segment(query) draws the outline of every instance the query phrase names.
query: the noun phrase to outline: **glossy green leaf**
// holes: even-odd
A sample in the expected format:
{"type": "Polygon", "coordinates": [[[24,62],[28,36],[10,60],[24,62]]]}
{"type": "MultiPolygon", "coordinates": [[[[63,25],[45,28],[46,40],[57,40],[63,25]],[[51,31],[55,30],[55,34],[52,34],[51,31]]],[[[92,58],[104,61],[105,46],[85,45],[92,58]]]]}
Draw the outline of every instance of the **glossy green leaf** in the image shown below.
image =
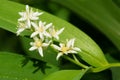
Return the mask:
{"type": "Polygon", "coordinates": [[[96,27],[98,29],[110,39],[116,46],[120,51],[120,10],[116,4],[111,0],[75,0],[77,1],[71,0],[53,0],[53,1],[63,5],[64,6],[65,6],[75,12],[80,16],[81,16],[85,19],[86,19],[94,25],[94,27],[96,27]]]}
{"type": "MultiPolygon", "coordinates": [[[[80,57],[89,64],[95,67],[104,66],[104,65],[108,65],[108,64],[105,58],[103,53],[96,43],[88,36],[85,33],[78,29],[74,26],[67,22],[56,17],[45,12],[44,13],[40,18],[42,21],[46,21],[48,23],[52,22],[56,27],[56,28],[61,29],[59,28],[65,27],[65,28],[64,32],[60,35],[62,43],[63,41],[64,43],[65,39],[76,38],[76,40],[75,45],[80,48],[84,52],[80,53],[80,57]]],[[[18,12],[19,12],[25,9],[25,6],[23,5],[18,4],[10,1],[8,0],[1,0],[0,3],[1,4],[0,7],[0,27],[6,30],[10,31],[14,33],[16,32],[17,20],[19,17],[18,12]]]]}
{"type": "Polygon", "coordinates": [[[88,69],[84,70],[85,69],[81,70],[62,70],[54,73],[48,76],[44,79],[42,80],[80,80],[84,74],[85,74],[88,69]]]}
{"type": "Polygon", "coordinates": [[[47,65],[51,68],[46,68],[45,70],[45,74],[40,71],[42,70],[39,70],[34,73],[33,72],[37,69],[33,66],[33,62],[29,61],[23,68],[22,65],[23,65],[22,62],[25,58],[24,57],[20,55],[7,52],[0,52],[0,65],[1,63],[0,68],[0,80],[43,80],[41,79],[47,76],[47,75],[54,72],[58,70],[57,67],[51,66],[53,65],[47,65]]]}

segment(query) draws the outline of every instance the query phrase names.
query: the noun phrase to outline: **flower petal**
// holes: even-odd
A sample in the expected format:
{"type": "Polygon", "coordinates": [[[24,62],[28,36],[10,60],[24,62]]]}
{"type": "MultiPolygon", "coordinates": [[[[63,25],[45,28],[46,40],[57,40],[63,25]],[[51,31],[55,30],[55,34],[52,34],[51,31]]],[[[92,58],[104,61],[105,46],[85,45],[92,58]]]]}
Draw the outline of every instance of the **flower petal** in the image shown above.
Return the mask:
{"type": "Polygon", "coordinates": [[[46,47],[50,44],[46,43],[43,43],[42,46],[44,47],[46,47]]]}
{"type": "Polygon", "coordinates": [[[68,50],[70,51],[67,51],[67,53],[77,53],[77,51],[72,50],[68,50]]]}
{"type": "Polygon", "coordinates": [[[31,22],[28,18],[27,22],[28,28],[31,28],[31,22]]]}
{"type": "Polygon", "coordinates": [[[59,36],[57,35],[55,35],[54,38],[58,40],[59,40],[59,36]]]}
{"type": "Polygon", "coordinates": [[[39,37],[43,40],[42,41],[44,40],[44,36],[43,33],[39,33],[39,37]]]}
{"type": "Polygon", "coordinates": [[[62,33],[64,29],[63,27],[61,30],[60,28],[59,32],[58,30],[56,34],[58,35],[62,33]]]}
{"type": "Polygon", "coordinates": [[[38,48],[34,46],[28,49],[31,51],[32,51],[38,48]]]}
{"type": "Polygon", "coordinates": [[[36,15],[36,17],[42,15],[44,13],[42,12],[38,13],[40,12],[34,12],[33,14],[34,18],[36,15]]]}
{"type": "Polygon", "coordinates": [[[27,19],[24,17],[22,17],[17,20],[19,21],[25,21],[27,19]]]}
{"type": "Polygon", "coordinates": [[[20,16],[24,16],[25,14],[25,12],[20,12],[18,13],[20,16]]]}
{"type": "Polygon", "coordinates": [[[36,32],[33,32],[30,37],[32,38],[36,36],[38,34],[37,30],[36,32]]]}
{"type": "Polygon", "coordinates": [[[71,48],[76,51],[81,51],[81,49],[77,47],[73,47],[75,48],[71,48]]]}
{"type": "Polygon", "coordinates": [[[26,12],[29,13],[29,7],[30,6],[26,5],[26,12]]]}
{"type": "Polygon", "coordinates": [[[19,28],[16,33],[17,33],[17,36],[21,34],[20,33],[24,31],[26,29],[24,28],[19,28]]]}
{"type": "Polygon", "coordinates": [[[38,29],[38,25],[36,23],[32,22],[31,23],[32,25],[35,29],[36,31],[38,29]]]}
{"type": "Polygon", "coordinates": [[[40,18],[38,17],[31,17],[31,20],[38,20],[40,18]]]}
{"type": "Polygon", "coordinates": [[[41,56],[42,58],[43,56],[43,51],[42,47],[39,47],[38,49],[39,53],[41,56]]]}
{"type": "Polygon", "coordinates": [[[50,23],[45,26],[45,30],[46,30],[53,25],[51,24],[53,23],[50,23]]]}
{"type": "Polygon", "coordinates": [[[51,37],[51,35],[49,33],[45,31],[44,34],[46,37],[51,37]]]}
{"type": "Polygon", "coordinates": [[[37,37],[33,37],[34,41],[38,41],[40,39],[37,37]]]}
{"type": "Polygon", "coordinates": [[[30,45],[33,46],[34,44],[34,42],[30,42],[30,45]]]}
{"type": "Polygon", "coordinates": [[[75,38],[74,38],[72,39],[71,40],[71,46],[74,47],[75,38]]]}
{"type": "Polygon", "coordinates": [[[52,44],[52,48],[53,47],[58,50],[60,51],[61,49],[59,46],[52,44]]]}
{"type": "Polygon", "coordinates": [[[66,45],[62,43],[61,43],[59,44],[61,48],[62,47],[66,45]]]}
{"type": "Polygon", "coordinates": [[[56,60],[58,60],[63,54],[62,53],[58,53],[58,56],[57,54],[56,60]]]}
{"type": "Polygon", "coordinates": [[[69,48],[74,46],[74,43],[75,39],[70,39],[67,43],[67,47],[69,47],[69,48]]]}
{"type": "Polygon", "coordinates": [[[42,27],[43,25],[42,21],[39,21],[39,27],[42,27]]]}

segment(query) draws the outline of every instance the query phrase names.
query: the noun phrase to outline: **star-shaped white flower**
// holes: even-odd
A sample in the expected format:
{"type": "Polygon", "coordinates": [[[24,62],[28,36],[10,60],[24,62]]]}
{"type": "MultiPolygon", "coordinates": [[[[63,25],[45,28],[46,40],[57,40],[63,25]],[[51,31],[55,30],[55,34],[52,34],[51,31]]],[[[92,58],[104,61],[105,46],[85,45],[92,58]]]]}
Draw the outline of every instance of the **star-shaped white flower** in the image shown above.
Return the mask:
{"type": "Polygon", "coordinates": [[[59,51],[59,52],[56,58],[58,60],[62,55],[66,54],[66,55],[70,53],[73,54],[75,54],[79,51],[81,51],[81,49],[77,47],[74,47],[74,43],[75,39],[70,39],[68,42],[68,39],[66,44],[60,43],[59,46],[53,44],[52,46],[59,51]]]}
{"type": "Polygon", "coordinates": [[[29,44],[33,47],[29,48],[30,51],[36,50],[37,49],[40,55],[43,57],[43,47],[45,47],[49,46],[49,45],[51,41],[50,41],[47,43],[45,43],[40,39],[36,37],[32,38],[34,39],[34,42],[32,42],[29,44]]]}
{"type": "Polygon", "coordinates": [[[58,40],[59,40],[59,34],[61,34],[63,32],[64,28],[62,28],[59,30],[55,30],[54,26],[52,26],[49,30],[51,38],[53,37],[54,38],[58,40]]]}
{"type": "Polygon", "coordinates": [[[32,26],[33,26],[35,30],[31,35],[31,37],[34,37],[39,34],[39,37],[43,40],[44,40],[44,36],[49,37],[50,37],[50,35],[46,30],[53,25],[51,24],[53,23],[50,23],[46,25],[45,26],[45,22],[39,21],[39,22],[38,26],[37,24],[32,22],[32,26]]]}
{"type": "Polygon", "coordinates": [[[19,34],[24,31],[26,28],[27,30],[27,25],[24,23],[18,22],[18,24],[17,33],[16,31],[17,35],[21,35],[19,34]]]}
{"type": "Polygon", "coordinates": [[[30,28],[31,28],[31,21],[35,21],[38,20],[40,15],[44,13],[43,12],[39,13],[40,12],[33,12],[32,8],[28,8],[30,7],[27,5],[26,6],[26,11],[24,12],[19,12],[19,14],[21,17],[21,18],[17,20],[19,21],[26,22],[27,23],[27,27],[30,28]]]}

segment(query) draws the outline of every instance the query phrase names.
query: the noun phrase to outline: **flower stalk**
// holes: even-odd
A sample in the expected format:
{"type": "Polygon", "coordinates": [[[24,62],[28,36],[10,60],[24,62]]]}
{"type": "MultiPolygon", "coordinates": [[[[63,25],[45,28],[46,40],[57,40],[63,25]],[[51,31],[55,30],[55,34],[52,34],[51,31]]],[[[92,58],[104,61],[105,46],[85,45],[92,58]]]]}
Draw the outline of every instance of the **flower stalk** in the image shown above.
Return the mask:
{"type": "Polygon", "coordinates": [[[63,56],[63,58],[68,60],[73,63],[81,67],[86,69],[87,68],[89,67],[81,63],[77,60],[77,61],[67,56],[63,56]]]}

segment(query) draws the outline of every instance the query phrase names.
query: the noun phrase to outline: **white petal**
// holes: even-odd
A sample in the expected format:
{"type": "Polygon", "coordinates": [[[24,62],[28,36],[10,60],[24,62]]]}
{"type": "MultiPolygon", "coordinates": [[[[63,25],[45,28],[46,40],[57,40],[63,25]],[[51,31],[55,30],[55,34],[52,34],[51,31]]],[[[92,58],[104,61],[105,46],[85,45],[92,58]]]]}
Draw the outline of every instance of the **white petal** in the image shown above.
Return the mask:
{"type": "Polygon", "coordinates": [[[31,20],[38,20],[40,18],[36,17],[31,17],[31,20]]]}
{"type": "Polygon", "coordinates": [[[39,15],[39,16],[43,14],[45,12],[41,12],[37,14],[39,15]]]}
{"type": "Polygon", "coordinates": [[[71,39],[71,45],[73,48],[75,40],[75,39],[73,39],[75,38],[71,39]]]}
{"type": "Polygon", "coordinates": [[[38,48],[34,46],[28,49],[31,51],[32,51],[38,48]]]}
{"type": "Polygon", "coordinates": [[[62,43],[61,43],[59,44],[61,48],[62,47],[66,45],[62,43]]]}
{"type": "Polygon", "coordinates": [[[76,51],[81,51],[81,49],[76,47],[73,47],[75,48],[71,48],[76,51]]]}
{"type": "Polygon", "coordinates": [[[62,33],[64,29],[63,27],[61,30],[60,28],[59,32],[58,30],[56,34],[58,35],[62,33]]]}
{"type": "Polygon", "coordinates": [[[42,33],[39,33],[39,36],[42,40],[43,42],[44,38],[44,37],[42,33]]]}
{"type": "Polygon", "coordinates": [[[59,36],[55,35],[54,38],[57,38],[55,39],[59,40],[59,36]]]}
{"type": "Polygon", "coordinates": [[[46,47],[50,44],[46,43],[43,43],[42,46],[44,47],[46,47]]]}
{"type": "Polygon", "coordinates": [[[61,49],[59,46],[52,44],[52,48],[53,47],[58,50],[60,51],[61,49]]]}
{"type": "Polygon", "coordinates": [[[19,34],[25,30],[25,28],[24,28],[19,28],[16,33],[18,34],[16,35],[21,35],[19,34]]]}
{"type": "Polygon", "coordinates": [[[22,17],[17,20],[19,21],[25,21],[27,19],[24,17],[22,17]]]}
{"type": "Polygon", "coordinates": [[[37,30],[36,32],[33,32],[30,37],[31,37],[31,38],[36,36],[38,34],[37,30]]]}
{"type": "Polygon", "coordinates": [[[69,51],[66,52],[68,53],[77,53],[77,52],[73,50],[69,50],[69,51]]]}
{"type": "Polygon", "coordinates": [[[41,55],[42,58],[43,56],[43,50],[41,46],[38,50],[40,55],[41,55]]]}
{"type": "Polygon", "coordinates": [[[27,21],[28,28],[31,28],[31,22],[32,21],[28,20],[27,21]]]}
{"type": "Polygon", "coordinates": [[[53,25],[51,24],[53,23],[50,23],[45,26],[45,30],[46,30],[53,25]]]}
{"type": "Polygon", "coordinates": [[[36,23],[32,22],[31,23],[32,25],[35,29],[36,31],[38,29],[38,25],[36,23]]]}
{"type": "Polygon", "coordinates": [[[25,14],[25,12],[20,12],[18,13],[20,16],[24,16],[25,14]]]}
{"type": "Polygon", "coordinates": [[[33,37],[34,41],[38,41],[40,39],[37,37],[33,37]]]}
{"type": "Polygon", "coordinates": [[[57,54],[56,60],[58,60],[63,54],[62,53],[58,53],[58,56],[57,54]]]}
{"type": "Polygon", "coordinates": [[[74,43],[75,39],[70,39],[67,43],[67,47],[69,47],[69,48],[74,46],[74,43]]]}
{"type": "Polygon", "coordinates": [[[34,44],[34,42],[30,42],[30,45],[33,46],[34,44]]]}
{"type": "Polygon", "coordinates": [[[42,21],[39,21],[39,27],[42,27],[43,25],[42,21]]]}
{"type": "Polygon", "coordinates": [[[69,52],[67,51],[68,52],[64,52],[64,54],[68,55],[69,52]]]}
{"type": "Polygon", "coordinates": [[[26,5],[26,12],[30,13],[29,12],[29,7],[30,6],[26,5]]]}
{"type": "Polygon", "coordinates": [[[35,12],[34,11],[33,16],[36,17],[43,14],[43,12],[38,13],[40,12],[35,12]]]}
{"type": "Polygon", "coordinates": [[[71,45],[71,40],[70,40],[68,41],[67,42],[67,47],[69,47],[70,49],[71,45]]]}
{"type": "Polygon", "coordinates": [[[46,37],[51,37],[51,35],[49,33],[45,31],[44,34],[46,37]]]}

